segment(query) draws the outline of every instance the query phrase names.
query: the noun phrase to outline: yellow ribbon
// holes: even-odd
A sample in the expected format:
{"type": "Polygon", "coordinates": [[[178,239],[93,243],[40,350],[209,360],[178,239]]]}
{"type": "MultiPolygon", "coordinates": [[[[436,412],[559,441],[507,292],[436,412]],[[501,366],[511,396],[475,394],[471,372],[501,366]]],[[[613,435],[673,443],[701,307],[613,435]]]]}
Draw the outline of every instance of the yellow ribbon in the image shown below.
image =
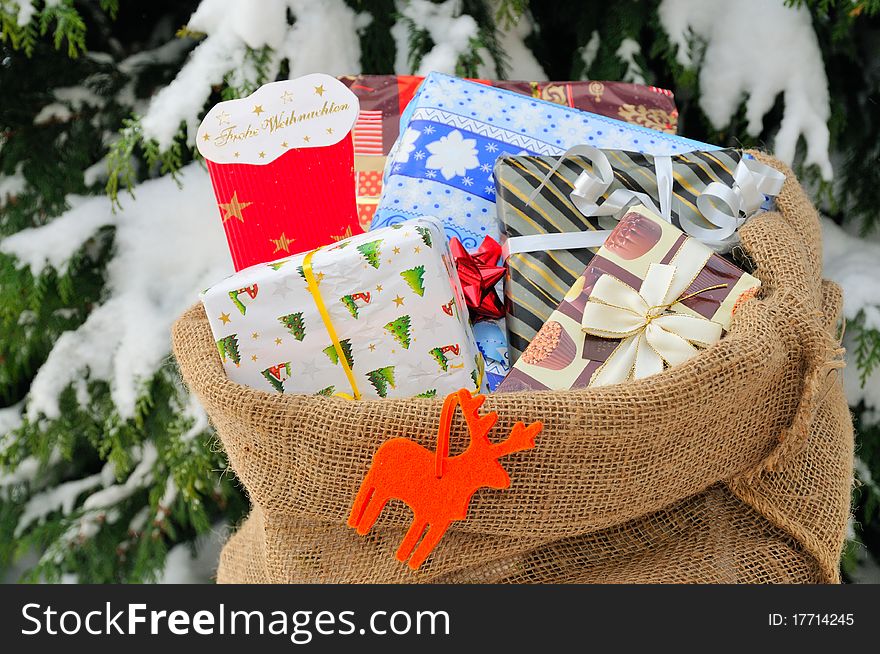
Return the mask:
{"type": "Polygon", "coordinates": [[[478,377],[476,387],[476,392],[478,393],[482,392],[483,383],[485,378],[485,361],[481,352],[477,358],[477,363],[478,377]]]}
{"type": "Polygon", "coordinates": [[[313,255],[321,249],[320,247],[308,252],[303,261],[303,274],[307,283],[308,290],[311,294],[329,336],[352,389],[352,394],[338,392],[333,395],[351,400],[357,400],[361,399],[355,376],[349,364],[332,322],[328,311],[319,290],[318,282],[313,272],[312,263],[313,255]]]}

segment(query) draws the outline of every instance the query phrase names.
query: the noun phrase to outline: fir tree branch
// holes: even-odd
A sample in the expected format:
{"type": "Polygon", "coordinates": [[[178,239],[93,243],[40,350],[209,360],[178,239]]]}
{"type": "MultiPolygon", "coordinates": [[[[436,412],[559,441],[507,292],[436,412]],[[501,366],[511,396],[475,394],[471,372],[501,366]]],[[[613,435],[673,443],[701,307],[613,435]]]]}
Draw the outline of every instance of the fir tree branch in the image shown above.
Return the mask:
{"type": "Polygon", "coordinates": [[[528,8],[529,0],[499,0],[495,14],[495,19],[497,23],[506,28],[510,28],[515,25],[528,8]]]}
{"type": "Polygon", "coordinates": [[[852,324],[852,329],[855,335],[855,360],[859,375],[860,382],[863,387],[868,379],[880,364],[880,331],[865,325],[865,311],[861,310],[852,324]]]}

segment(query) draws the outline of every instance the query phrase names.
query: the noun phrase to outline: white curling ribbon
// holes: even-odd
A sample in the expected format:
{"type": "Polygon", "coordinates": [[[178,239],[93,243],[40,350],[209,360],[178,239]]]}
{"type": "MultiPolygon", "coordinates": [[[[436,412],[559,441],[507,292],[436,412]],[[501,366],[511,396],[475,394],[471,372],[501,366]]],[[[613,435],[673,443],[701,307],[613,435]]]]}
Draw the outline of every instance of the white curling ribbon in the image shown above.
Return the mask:
{"type": "Polygon", "coordinates": [[[578,154],[592,163],[593,171],[582,171],[574,183],[570,198],[577,209],[585,216],[613,216],[621,214],[634,201],[640,202],[668,222],[672,222],[672,213],[671,206],[673,181],[671,156],[655,156],[654,159],[660,207],[656,206],[652,198],[646,193],[625,189],[617,189],[608,196],[600,206],[598,202],[607,191],[614,179],[613,170],[606,154],[599,149],[592,146],[581,146],[584,150],[578,154]]]}
{"type": "Polygon", "coordinates": [[[666,364],[673,366],[688,360],[697,353],[697,346],[705,347],[719,340],[723,331],[720,324],[702,317],[672,313],[668,309],[681,299],[683,293],[706,263],[707,257],[676,265],[652,263],[639,292],[609,273],[601,276],[593,288],[583,314],[582,329],[585,333],[606,338],[623,339],[619,345],[593,375],[590,386],[600,386],[624,382],[632,378],[643,378],[663,371],[666,364]]]}
{"type": "Polygon", "coordinates": [[[734,171],[734,183],[731,187],[719,182],[711,182],[697,198],[697,208],[706,220],[717,228],[706,228],[695,223],[686,216],[680,216],[680,222],[684,231],[715,248],[726,249],[736,242],[736,232],[748,218],[759,210],[766,197],[775,197],[781,191],[785,178],[781,172],[754,159],[742,158],[734,171]],[[726,212],[719,207],[727,208],[726,212]]]}
{"type": "MultiPolygon", "coordinates": [[[[737,241],[736,232],[748,218],[759,210],[766,197],[775,197],[781,190],[785,178],[781,172],[754,159],[742,157],[734,171],[734,182],[732,188],[720,182],[711,182],[697,198],[697,208],[711,227],[699,224],[683,213],[679,217],[681,230],[717,251],[728,251],[737,241]]],[[[635,202],[640,202],[668,222],[672,223],[673,185],[674,180],[671,156],[654,156],[654,164],[657,183],[659,208],[647,193],[623,189],[614,190],[600,205],[599,201],[613,182],[614,172],[606,154],[595,146],[581,145],[568,149],[547,173],[541,183],[531,194],[527,204],[531,203],[552,175],[567,157],[576,155],[588,160],[592,165],[592,171],[583,170],[574,183],[570,198],[575,207],[586,217],[610,216],[618,220],[624,215],[626,208],[635,202]]],[[[573,249],[600,246],[613,230],[608,229],[569,233],[555,239],[542,234],[510,237],[506,250],[509,254],[560,249],[573,249]]]]}

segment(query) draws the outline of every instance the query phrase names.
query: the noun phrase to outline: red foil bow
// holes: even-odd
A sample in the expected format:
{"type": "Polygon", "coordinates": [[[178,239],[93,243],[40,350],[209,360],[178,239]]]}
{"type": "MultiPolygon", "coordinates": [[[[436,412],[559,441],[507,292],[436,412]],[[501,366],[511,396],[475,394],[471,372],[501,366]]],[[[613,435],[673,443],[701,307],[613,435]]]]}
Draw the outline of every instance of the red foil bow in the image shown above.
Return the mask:
{"type": "Polygon", "coordinates": [[[501,256],[501,245],[496,241],[487,235],[477,252],[469,253],[457,238],[453,237],[450,241],[450,249],[457,268],[467,306],[473,321],[497,319],[503,317],[505,312],[504,306],[494,287],[504,275],[505,267],[496,265],[501,256]]]}

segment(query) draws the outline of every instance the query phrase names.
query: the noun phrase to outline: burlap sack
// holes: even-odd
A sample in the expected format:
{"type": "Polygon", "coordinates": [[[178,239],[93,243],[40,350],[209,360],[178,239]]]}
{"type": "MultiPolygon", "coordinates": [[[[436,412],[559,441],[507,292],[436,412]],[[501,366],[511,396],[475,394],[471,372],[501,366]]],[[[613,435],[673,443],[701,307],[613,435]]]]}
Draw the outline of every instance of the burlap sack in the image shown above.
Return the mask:
{"type": "MultiPolygon", "coordinates": [[[[779,212],[757,215],[742,231],[743,243],[763,284],[761,295],[740,305],[728,336],[687,363],[656,376],[622,385],[565,392],[532,392],[491,395],[483,408],[501,414],[495,434],[502,435],[518,420],[545,422],[535,448],[502,459],[513,481],[510,490],[478,490],[466,521],[454,523],[426,563],[415,573],[393,557],[412,516],[405,504],[392,500],[367,538],[359,536],[345,524],[352,501],[378,447],[388,438],[406,435],[433,450],[442,399],[355,401],[314,396],[272,395],[239,386],[226,379],[202,307],[191,308],[173,327],[174,350],[186,383],[203,403],[252,502],[254,511],[222,551],[218,576],[224,582],[836,582],[849,509],[853,456],[852,424],[836,369],[840,366],[837,332],[842,297],[836,284],[821,281],[821,244],[818,215],[788,168],[765,156],[789,176],[778,201],[779,212]]],[[[467,438],[461,417],[455,417],[451,453],[461,451],[467,438]]]]}

